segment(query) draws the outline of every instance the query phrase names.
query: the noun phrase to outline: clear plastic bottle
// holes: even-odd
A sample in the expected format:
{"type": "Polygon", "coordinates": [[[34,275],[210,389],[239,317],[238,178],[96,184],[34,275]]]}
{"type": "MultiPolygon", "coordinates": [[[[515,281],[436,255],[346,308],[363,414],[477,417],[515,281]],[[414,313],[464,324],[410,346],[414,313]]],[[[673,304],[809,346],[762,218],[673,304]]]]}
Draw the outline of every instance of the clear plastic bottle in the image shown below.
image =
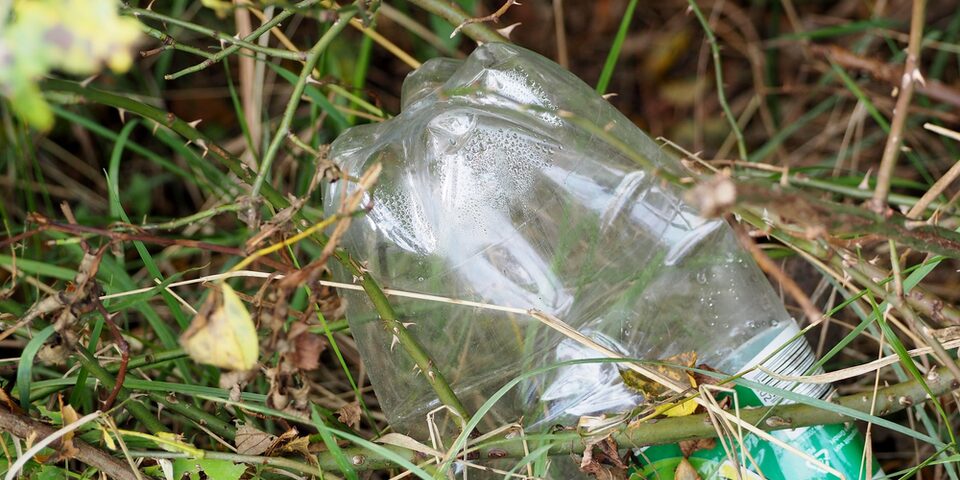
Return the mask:
{"type": "MultiPolygon", "coordinates": [[[[467,60],[432,59],[405,80],[401,114],[386,122],[355,127],[333,142],[331,157],[353,175],[379,161],[384,168],[372,198],[374,208],[350,228],[342,245],[365,262],[373,276],[386,287],[500,305],[545,310],[599,342],[630,357],[656,359],[694,350],[702,361],[734,373],[792,337],[798,329],[770,285],[723,220],[702,218],[683,198],[678,189],[645,170],[608,142],[570,121],[571,116],[598,126],[661,169],[679,173],[679,164],[586,84],[549,60],[521,48],[503,44],[482,45],[467,60]]],[[[523,372],[565,360],[598,356],[528,317],[483,309],[394,297],[390,300],[468,408],[476,408],[501,386],[523,372]]],[[[520,384],[485,419],[487,429],[524,418],[528,428],[574,423],[579,416],[628,410],[643,399],[624,385],[614,363],[589,363],[560,368],[520,384]]],[[[348,319],[384,412],[395,429],[414,433],[424,431],[427,413],[440,405],[431,389],[380,323],[363,294],[348,294],[348,319]]],[[[768,366],[785,373],[800,374],[814,362],[808,345],[800,339],[768,366]]],[[[335,211],[349,182],[339,182],[327,193],[327,212],[335,211]]],[[[801,385],[797,390],[816,396],[826,395],[828,386],[801,385]]],[[[779,387],[796,387],[757,377],[779,387]]]]}

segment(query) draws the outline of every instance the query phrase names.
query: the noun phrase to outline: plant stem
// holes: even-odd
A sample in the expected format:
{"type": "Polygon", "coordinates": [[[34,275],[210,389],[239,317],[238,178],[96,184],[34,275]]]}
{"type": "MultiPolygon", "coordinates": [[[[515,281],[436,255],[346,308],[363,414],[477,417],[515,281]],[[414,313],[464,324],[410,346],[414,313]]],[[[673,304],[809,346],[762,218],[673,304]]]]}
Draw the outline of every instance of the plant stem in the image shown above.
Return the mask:
{"type": "Polygon", "coordinates": [[[282,143],[286,140],[293,117],[298,107],[307,82],[320,57],[333,40],[349,24],[349,20],[356,14],[355,9],[345,9],[340,13],[336,22],[329,28],[309,51],[299,77],[294,87],[277,130],[260,164],[259,172],[253,183],[251,194],[251,198],[257,198],[282,143]]]}
{"type": "Polygon", "coordinates": [[[183,44],[177,41],[171,36],[165,33],[147,25],[144,23],[140,22],[141,30],[149,36],[159,40],[162,44],[161,49],[171,48],[206,58],[210,58],[214,55],[210,53],[198,48],[183,44]]]}
{"type": "MultiPolygon", "coordinates": [[[[448,0],[410,0],[410,2],[425,10],[446,20],[450,25],[457,26],[472,18],[458,6],[455,3],[448,0]]],[[[496,42],[507,43],[511,43],[508,39],[487,25],[480,23],[471,23],[463,26],[461,31],[471,38],[478,42],[485,43],[492,43],[496,42]]]]}
{"type": "MultiPolygon", "coordinates": [[[[187,140],[200,146],[206,150],[206,157],[224,165],[243,182],[252,184],[255,177],[246,164],[203,135],[193,126],[170,113],[126,97],[84,86],[77,83],[56,79],[45,81],[44,88],[50,91],[59,91],[77,95],[91,102],[122,109],[129,113],[139,115],[170,129],[187,140]]],[[[346,251],[338,250],[333,256],[353,274],[363,279],[362,285],[375,307],[379,316],[386,322],[391,330],[397,328],[399,342],[408,353],[414,352],[417,364],[425,375],[434,372],[426,378],[443,403],[465,420],[471,417],[445,379],[433,366],[433,362],[422,347],[407,332],[401,322],[395,321],[398,317],[374,279],[365,273],[359,264],[352,259],[346,251]]],[[[260,194],[278,211],[291,205],[283,194],[268,183],[263,183],[260,194]]],[[[295,220],[312,224],[317,222],[298,211],[294,216],[295,220]]],[[[319,232],[312,238],[321,244],[326,244],[327,237],[319,232]]]]}
{"type": "MultiPolygon", "coordinates": [[[[126,400],[123,404],[125,409],[152,434],[169,431],[153,415],[147,407],[137,399],[129,399],[129,393],[126,388],[121,387],[118,392],[117,400],[126,400]]],[[[88,352],[82,348],[77,348],[75,356],[87,371],[101,382],[107,389],[113,389],[116,384],[114,377],[88,352]]]]}
{"type": "MultiPolygon", "coordinates": [[[[224,33],[208,28],[200,26],[191,22],[168,16],[150,10],[135,8],[128,8],[124,11],[138,17],[145,17],[150,18],[171,24],[209,36],[237,48],[244,48],[272,56],[286,59],[303,61],[306,55],[302,52],[292,52],[288,50],[260,46],[245,39],[239,39],[224,33]]],[[[213,63],[211,58],[203,63],[209,62],[213,63]]],[[[255,32],[250,37],[257,33],[255,32]]]]}
{"type": "Polygon", "coordinates": [[[877,175],[876,187],[870,205],[876,212],[886,211],[886,203],[890,188],[891,179],[902,140],[904,127],[912,97],[915,83],[921,79],[919,69],[919,60],[925,16],[925,10],[926,0],[914,0],[913,4],[910,33],[904,72],[901,79],[899,96],[895,105],[890,131],[884,149],[877,175]]]}
{"type": "Polygon", "coordinates": [[[740,158],[744,161],[748,161],[748,155],[743,134],[729,105],[724,90],[724,85],[721,61],[719,51],[718,43],[709,23],[698,6],[695,0],[688,0],[690,7],[700,23],[707,37],[710,46],[715,72],[718,100],[723,110],[729,124],[736,138],[740,158]]]}
{"type": "MultiPolygon", "coordinates": [[[[77,451],[74,458],[90,466],[116,480],[139,480],[138,476],[128,466],[104,451],[94,447],[78,438],[73,438],[73,444],[77,451]]],[[[46,438],[56,433],[57,430],[45,424],[31,418],[0,408],[0,431],[7,432],[23,439],[39,439],[46,438]]]]}
{"type": "MultiPolygon", "coordinates": [[[[244,43],[251,44],[266,32],[275,27],[288,18],[294,15],[297,11],[317,4],[320,0],[305,0],[296,4],[291,8],[283,10],[274,17],[257,28],[249,35],[243,38],[244,43]]],[[[242,45],[233,43],[214,54],[202,62],[198,64],[164,76],[165,80],[172,80],[208,68],[228,56],[240,50],[242,45]]],[[[257,44],[255,50],[259,51],[262,48],[257,44]]]]}
{"type": "MultiPolygon", "coordinates": [[[[187,402],[179,401],[171,401],[163,395],[156,393],[149,393],[148,397],[153,401],[163,405],[168,409],[207,427],[216,434],[231,440],[235,437],[235,431],[226,421],[199,409],[187,402]]],[[[107,388],[114,388],[116,382],[111,373],[98,362],[90,353],[83,349],[78,349],[77,358],[90,373],[107,388]]],[[[164,432],[168,431],[150,412],[142,403],[134,399],[128,399],[124,405],[128,412],[147,427],[151,433],[164,432]]],[[[117,399],[125,399],[129,397],[129,393],[126,388],[120,387],[117,399]]]]}
{"type": "MultiPolygon", "coordinates": [[[[621,427],[612,434],[621,449],[673,443],[685,440],[716,437],[716,431],[705,413],[687,416],[665,418],[631,427],[621,427]]],[[[756,425],[763,430],[768,431],[850,422],[854,419],[840,412],[797,403],[772,407],[761,407],[740,410],[740,417],[746,422],[756,425]]],[[[526,455],[529,441],[544,440],[551,444],[549,455],[564,455],[584,451],[586,436],[578,431],[564,431],[547,435],[500,437],[486,441],[473,449],[479,454],[478,460],[493,458],[522,458],[526,455]]],[[[887,416],[925,401],[927,394],[922,385],[914,379],[877,390],[876,395],[858,393],[838,398],[831,403],[863,413],[869,413],[872,409],[878,416],[887,416]]],[[[389,469],[398,467],[391,460],[361,447],[342,448],[342,454],[350,458],[354,469],[360,471],[389,469]]],[[[956,378],[948,368],[941,368],[925,380],[933,395],[943,395],[955,389],[956,378]]],[[[337,461],[330,452],[321,452],[317,457],[320,467],[326,471],[338,470],[337,461]]],[[[217,458],[221,455],[232,455],[228,460],[247,463],[267,462],[266,458],[208,452],[207,458],[217,458]]],[[[416,452],[398,447],[386,446],[389,450],[414,463],[422,462],[423,456],[416,452]]],[[[299,469],[301,465],[289,465],[290,468],[299,469]]],[[[287,467],[277,462],[273,465],[287,467]]]]}

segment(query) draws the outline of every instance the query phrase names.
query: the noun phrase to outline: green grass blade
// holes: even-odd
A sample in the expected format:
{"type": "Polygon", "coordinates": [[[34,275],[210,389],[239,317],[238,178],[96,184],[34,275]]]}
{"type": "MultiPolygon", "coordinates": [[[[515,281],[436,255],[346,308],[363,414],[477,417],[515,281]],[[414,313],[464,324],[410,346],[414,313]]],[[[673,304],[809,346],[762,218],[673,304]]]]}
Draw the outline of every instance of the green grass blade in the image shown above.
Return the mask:
{"type": "Polygon", "coordinates": [[[620,24],[618,30],[605,61],[600,77],[596,86],[596,91],[600,94],[606,93],[615,68],[632,19],[637,5],[637,0],[630,0],[620,24]]]}

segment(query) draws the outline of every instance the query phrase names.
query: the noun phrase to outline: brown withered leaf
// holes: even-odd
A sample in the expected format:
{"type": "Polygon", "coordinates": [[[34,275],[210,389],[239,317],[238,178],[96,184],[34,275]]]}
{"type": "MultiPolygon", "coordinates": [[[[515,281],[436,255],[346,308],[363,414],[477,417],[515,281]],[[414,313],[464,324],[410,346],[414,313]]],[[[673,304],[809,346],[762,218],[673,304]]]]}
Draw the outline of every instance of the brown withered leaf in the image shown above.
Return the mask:
{"type": "Polygon", "coordinates": [[[245,424],[238,427],[236,434],[235,443],[238,454],[247,455],[259,455],[265,452],[275,445],[277,437],[245,424]]]}
{"type": "Polygon", "coordinates": [[[273,456],[278,452],[283,452],[287,444],[288,444],[298,437],[299,433],[296,428],[291,428],[279,436],[265,453],[269,456],[273,456]]]}
{"type": "Polygon", "coordinates": [[[687,440],[679,442],[679,446],[682,452],[684,457],[688,457],[693,453],[700,450],[710,450],[716,447],[716,438],[710,438],[708,439],[699,439],[687,440]]]}
{"type": "Polygon", "coordinates": [[[37,354],[37,360],[43,364],[48,365],[61,366],[66,365],[70,357],[70,351],[62,342],[57,344],[48,344],[43,346],[37,354]]]}
{"type": "MultiPolygon", "coordinates": [[[[693,372],[694,381],[695,381],[697,385],[717,385],[720,383],[720,379],[703,373],[697,372],[693,372]]],[[[719,372],[714,368],[706,363],[702,363],[696,367],[700,370],[712,372],[719,372]]]]}
{"type": "Polygon", "coordinates": [[[678,465],[674,477],[675,480],[702,480],[699,474],[689,461],[687,458],[683,458],[678,465]]]}
{"type": "MultiPolygon", "coordinates": [[[[61,438],[59,447],[57,448],[56,461],[67,460],[75,457],[80,453],[79,449],[75,446],[73,440],[75,431],[70,431],[61,438]]],[[[79,416],[73,407],[68,404],[64,404],[62,396],[57,396],[60,404],[63,426],[67,426],[77,421],[79,416]]]]}
{"type": "Polygon", "coordinates": [[[293,345],[292,360],[298,369],[305,371],[316,370],[319,366],[319,356],[327,347],[328,343],[326,339],[313,333],[305,332],[294,338],[293,345]]]}
{"type": "Polygon", "coordinates": [[[356,428],[360,422],[361,409],[358,402],[354,401],[343,406],[337,410],[338,419],[350,428],[356,428]]]}
{"type": "Polygon", "coordinates": [[[12,399],[3,388],[0,388],[0,400],[11,412],[18,413],[18,414],[23,412],[20,408],[12,399]]]}
{"type": "Polygon", "coordinates": [[[610,435],[601,439],[587,440],[580,466],[581,471],[600,480],[624,480],[628,479],[627,466],[619,456],[617,443],[610,435]]]}
{"type": "MultiPolygon", "coordinates": [[[[654,369],[656,372],[678,384],[696,386],[693,376],[684,369],[667,366],[671,365],[678,365],[686,367],[692,367],[696,364],[697,354],[693,351],[681,353],[661,360],[662,364],[656,365],[654,369]]],[[[659,383],[655,382],[632,370],[623,370],[619,373],[625,384],[630,388],[640,393],[645,397],[645,401],[649,402],[667,393],[673,393],[667,387],[659,383]]]]}
{"type": "Polygon", "coordinates": [[[302,436],[294,439],[285,444],[280,450],[282,453],[299,453],[312,464],[317,465],[317,461],[316,456],[309,451],[309,436],[302,436]]]}

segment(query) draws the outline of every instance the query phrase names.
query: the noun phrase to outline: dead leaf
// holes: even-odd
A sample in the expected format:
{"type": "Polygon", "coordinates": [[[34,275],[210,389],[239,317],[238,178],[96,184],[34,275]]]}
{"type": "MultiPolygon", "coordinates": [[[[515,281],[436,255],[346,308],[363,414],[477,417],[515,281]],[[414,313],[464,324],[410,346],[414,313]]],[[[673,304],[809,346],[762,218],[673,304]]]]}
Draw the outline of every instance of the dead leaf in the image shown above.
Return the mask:
{"type": "Polygon", "coordinates": [[[679,446],[682,452],[684,457],[688,457],[693,453],[700,450],[711,450],[716,447],[716,438],[709,438],[707,439],[699,439],[687,440],[679,442],[679,446]]]}
{"type": "Polygon", "coordinates": [[[683,458],[678,465],[674,475],[674,480],[702,480],[699,474],[689,461],[687,458],[683,458]]]}
{"type": "Polygon", "coordinates": [[[284,453],[300,453],[305,458],[313,464],[316,465],[317,460],[315,455],[311,454],[309,450],[309,436],[301,436],[289,442],[279,449],[284,453]]]}
{"type": "MultiPolygon", "coordinates": [[[[79,449],[75,446],[73,440],[75,431],[70,431],[62,436],[56,456],[57,461],[65,460],[76,457],[80,453],[79,449]]],[[[57,396],[60,404],[63,426],[66,427],[79,419],[79,416],[72,406],[68,404],[64,404],[62,396],[57,396]]]]}
{"type": "Polygon", "coordinates": [[[3,388],[0,388],[0,401],[7,406],[10,411],[18,414],[23,412],[20,408],[12,399],[3,388]]]}
{"type": "Polygon", "coordinates": [[[296,428],[291,428],[279,436],[269,448],[266,452],[266,455],[273,456],[276,452],[281,451],[292,441],[298,437],[299,433],[296,428]]]}
{"type": "Polygon", "coordinates": [[[42,347],[37,354],[37,359],[42,363],[46,365],[61,366],[66,365],[70,355],[70,351],[62,344],[49,344],[42,347]]]}
{"type": "Polygon", "coordinates": [[[259,455],[265,452],[272,447],[277,440],[277,437],[245,424],[238,427],[236,434],[235,444],[238,454],[247,455],[259,455]]]}
{"type": "Polygon", "coordinates": [[[354,401],[343,406],[337,410],[338,419],[350,428],[356,428],[360,422],[361,409],[358,402],[354,401]]]}
{"type": "MultiPolygon", "coordinates": [[[[693,375],[696,385],[720,385],[721,380],[713,376],[698,372],[694,372],[693,375]]],[[[705,363],[702,363],[696,367],[700,370],[712,372],[720,372],[709,365],[705,363]]]]}
{"type": "Polygon", "coordinates": [[[580,467],[581,471],[601,480],[624,480],[628,479],[627,466],[620,457],[616,441],[610,435],[599,439],[586,440],[586,445],[580,467]]]}
{"type": "Polygon", "coordinates": [[[319,356],[327,348],[327,340],[313,333],[305,332],[294,338],[293,343],[292,361],[297,368],[304,371],[310,371],[319,368],[319,356]]]}

